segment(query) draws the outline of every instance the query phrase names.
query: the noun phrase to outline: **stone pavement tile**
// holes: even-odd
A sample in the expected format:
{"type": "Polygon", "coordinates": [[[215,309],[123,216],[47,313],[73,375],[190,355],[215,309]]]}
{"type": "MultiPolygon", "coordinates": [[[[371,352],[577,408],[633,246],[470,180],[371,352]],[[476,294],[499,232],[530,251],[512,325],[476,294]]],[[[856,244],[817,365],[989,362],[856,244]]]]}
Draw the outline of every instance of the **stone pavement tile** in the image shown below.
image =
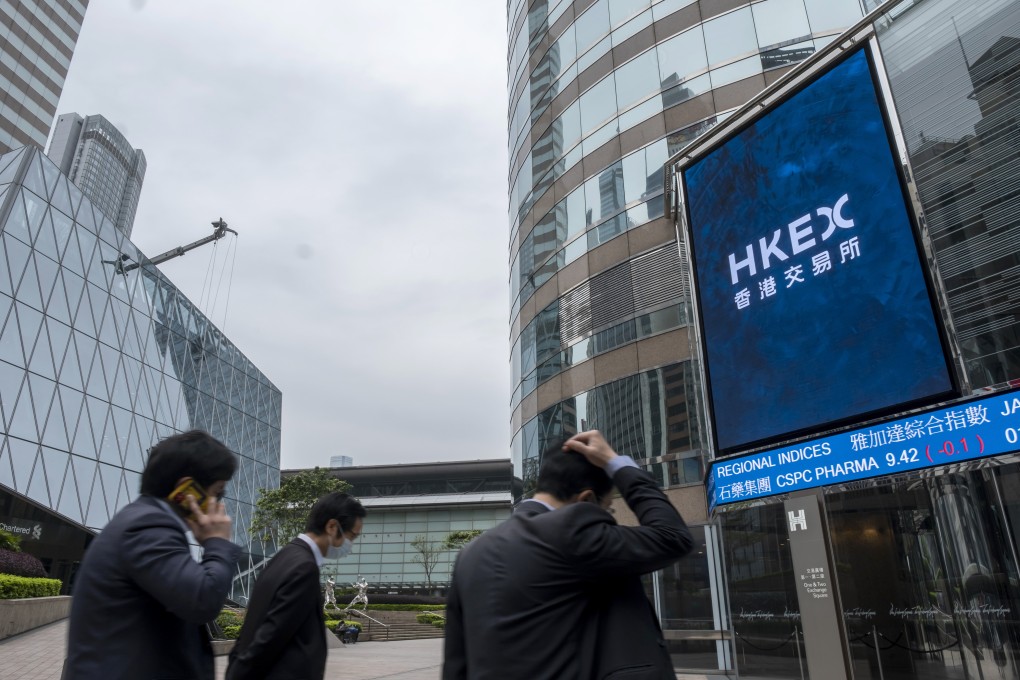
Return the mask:
{"type": "Polygon", "coordinates": [[[61,674],[66,647],[67,621],[63,620],[0,641],[0,680],[59,680],[61,674]]]}
{"type": "MultiPolygon", "coordinates": [[[[329,679],[357,680],[374,680],[382,678],[389,680],[439,680],[442,658],[442,638],[421,640],[410,640],[395,642],[363,642],[329,650],[325,678],[329,679]]],[[[226,660],[221,658],[217,662],[218,677],[222,678],[226,660]]]]}
{"type": "MultiPolygon", "coordinates": [[[[439,638],[388,642],[363,642],[329,650],[326,673],[327,680],[439,680],[441,671],[443,640],[439,638]]],[[[66,619],[0,642],[0,680],[59,680],[65,653],[67,624],[66,619]]],[[[723,676],[705,675],[678,675],[678,680],[712,680],[723,676]]],[[[217,677],[222,679],[226,663],[226,657],[217,657],[217,677]]]]}

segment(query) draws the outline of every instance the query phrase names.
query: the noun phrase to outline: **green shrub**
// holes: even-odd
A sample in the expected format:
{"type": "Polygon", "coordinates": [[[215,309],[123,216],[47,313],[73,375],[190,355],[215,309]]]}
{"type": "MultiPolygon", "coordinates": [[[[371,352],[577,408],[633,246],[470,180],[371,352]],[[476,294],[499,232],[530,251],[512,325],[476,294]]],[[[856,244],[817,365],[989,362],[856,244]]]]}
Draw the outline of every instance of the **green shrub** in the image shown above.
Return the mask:
{"type": "Polygon", "coordinates": [[[445,619],[441,620],[437,620],[432,622],[433,626],[441,629],[445,629],[445,619]]]}
{"type": "Polygon", "coordinates": [[[437,623],[441,624],[445,624],[445,618],[437,614],[429,612],[422,612],[417,615],[416,619],[418,623],[436,625],[437,623]]]}
{"type": "Polygon", "coordinates": [[[0,574],[0,599],[13,599],[39,597],[54,596],[59,595],[62,583],[59,579],[26,577],[4,574],[0,574]]]}
{"type": "Polygon", "coordinates": [[[225,609],[216,617],[216,623],[222,630],[229,626],[240,626],[243,622],[243,614],[236,611],[225,609]]]}
{"type": "Polygon", "coordinates": [[[0,529],[0,549],[4,549],[16,552],[20,552],[21,536],[0,529]]]}
{"type": "Polygon", "coordinates": [[[231,640],[235,640],[239,638],[241,627],[240,625],[227,625],[222,627],[222,639],[231,640]]]}
{"type": "Polygon", "coordinates": [[[334,632],[340,632],[336,629],[341,626],[348,627],[354,625],[360,632],[363,628],[363,626],[360,622],[344,620],[328,619],[325,622],[328,629],[334,632]]]}

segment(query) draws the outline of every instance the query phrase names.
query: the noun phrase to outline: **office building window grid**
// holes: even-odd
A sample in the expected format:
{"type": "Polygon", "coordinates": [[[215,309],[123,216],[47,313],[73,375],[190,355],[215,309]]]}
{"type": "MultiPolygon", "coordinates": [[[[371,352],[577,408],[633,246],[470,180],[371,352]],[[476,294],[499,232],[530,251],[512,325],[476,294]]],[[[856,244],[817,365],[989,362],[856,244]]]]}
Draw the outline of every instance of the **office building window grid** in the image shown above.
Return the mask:
{"type": "MultiPolygon", "coordinates": [[[[353,553],[343,560],[327,561],[323,567],[323,577],[333,575],[340,587],[347,587],[359,577],[363,577],[378,588],[386,584],[423,584],[427,582],[424,568],[413,560],[419,554],[410,543],[421,535],[427,543],[442,544],[452,531],[467,530],[484,531],[497,525],[509,517],[511,511],[509,501],[498,507],[419,507],[411,509],[382,509],[371,506],[371,498],[364,498],[368,511],[361,536],[355,544],[353,553]]],[[[445,584],[449,582],[457,551],[441,550],[431,575],[432,584],[445,584]]]]}
{"type": "Polygon", "coordinates": [[[147,165],[144,153],[139,149],[134,149],[125,137],[102,115],[81,116],[71,113],[59,116],[48,154],[99,210],[110,217],[121,231],[130,236],[147,165]]]}
{"type": "MultiPolygon", "coordinates": [[[[206,429],[240,455],[240,468],[227,489],[227,508],[234,520],[234,539],[249,553],[240,570],[249,574],[265,550],[248,532],[259,489],[279,486],[281,392],[131,244],[38,149],[25,148],[0,157],[0,257],[0,416],[4,425],[0,443],[0,483],[82,525],[99,531],[119,508],[136,497],[147,450],[162,437],[191,429],[206,429]],[[113,265],[122,253],[140,266],[121,275],[113,265]]],[[[248,580],[236,580],[234,597],[246,597],[248,580]]]]}
{"type": "Polygon", "coordinates": [[[562,438],[590,429],[600,430],[618,453],[649,463],[645,465],[664,486],[702,483],[703,470],[700,450],[703,444],[695,396],[691,391],[694,378],[692,363],[688,361],[643,372],[601,385],[555,404],[527,422],[515,435],[512,445],[512,457],[516,474],[524,481],[524,495],[533,493],[543,452],[562,438]]]}
{"type": "Polygon", "coordinates": [[[42,147],[46,141],[87,6],[87,2],[67,2],[51,0],[0,3],[0,154],[27,144],[42,147]]]}

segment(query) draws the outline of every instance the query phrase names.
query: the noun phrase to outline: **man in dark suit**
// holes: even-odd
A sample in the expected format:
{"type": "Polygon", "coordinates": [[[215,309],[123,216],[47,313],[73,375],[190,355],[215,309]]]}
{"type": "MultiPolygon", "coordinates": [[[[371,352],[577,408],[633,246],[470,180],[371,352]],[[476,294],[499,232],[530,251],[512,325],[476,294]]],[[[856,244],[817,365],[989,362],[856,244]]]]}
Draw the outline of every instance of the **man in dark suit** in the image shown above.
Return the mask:
{"type": "Polygon", "coordinates": [[[619,457],[596,430],[579,434],[544,454],[534,497],[519,504],[511,518],[470,542],[458,555],[448,596],[443,680],[513,680],[586,680],[621,677],[631,680],[674,680],[675,676],[655,613],[642,588],[640,575],[664,568],[690,551],[693,541],[683,520],[649,474],[638,468],[629,457],[619,457]],[[640,521],[640,527],[620,527],[607,509],[613,483],[640,521]]]}
{"type": "Polygon", "coordinates": [[[223,444],[205,432],[193,431],[164,439],[151,449],[141,480],[140,497],[119,511],[89,546],[75,579],[63,680],[141,680],[162,679],[212,680],[214,676],[213,654],[205,624],[215,619],[227,597],[240,549],[230,541],[231,521],[219,499],[237,467],[237,457],[223,444]],[[192,496],[186,500],[190,513],[165,500],[187,478],[199,484],[210,499],[205,512],[192,496]],[[190,529],[203,551],[201,561],[194,560],[186,533],[190,529]]]}
{"type": "Polygon", "coordinates": [[[366,512],[360,502],[345,493],[331,493],[319,499],[312,508],[306,524],[306,531],[277,552],[256,581],[237,643],[231,653],[226,675],[226,680],[320,680],[324,677],[327,651],[323,593],[320,587],[320,570],[324,559],[337,559],[350,554],[353,541],[359,537],[366,512]]]}

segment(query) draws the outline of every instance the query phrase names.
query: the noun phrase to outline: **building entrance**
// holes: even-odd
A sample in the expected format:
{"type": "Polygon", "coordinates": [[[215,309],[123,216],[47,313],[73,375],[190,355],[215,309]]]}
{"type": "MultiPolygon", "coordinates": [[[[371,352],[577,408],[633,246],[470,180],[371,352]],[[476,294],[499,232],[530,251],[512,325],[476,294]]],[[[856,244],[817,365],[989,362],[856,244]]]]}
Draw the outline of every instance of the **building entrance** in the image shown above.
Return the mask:
{"type": "Polygon", "coordinates": [[[1014,464],[932,477],[893,481],[864,488],[826,493],[826,506],[830,524],[830,535],[848,640],[854,663],[854,676],[860,680],[1019,678],[1018,657],[1020,594],[1017,564],[1017,513],[1020,507],[1020,466],[1014,464]]]}
{"type": "MultiPolygon", "coordinates": [[[[824,500],[842,620],[856,680],[1020,680],[1020,549],[1020,463],[990,466],[979,467],[936,475],[889,478],[825,489],[824,500]]],[[[797,579],[790,553],[788,529],[781,501],[720,512],[727,586],[734,637],[735,662],[740,677],[810,678],[797,594],[797,579]]]]}

